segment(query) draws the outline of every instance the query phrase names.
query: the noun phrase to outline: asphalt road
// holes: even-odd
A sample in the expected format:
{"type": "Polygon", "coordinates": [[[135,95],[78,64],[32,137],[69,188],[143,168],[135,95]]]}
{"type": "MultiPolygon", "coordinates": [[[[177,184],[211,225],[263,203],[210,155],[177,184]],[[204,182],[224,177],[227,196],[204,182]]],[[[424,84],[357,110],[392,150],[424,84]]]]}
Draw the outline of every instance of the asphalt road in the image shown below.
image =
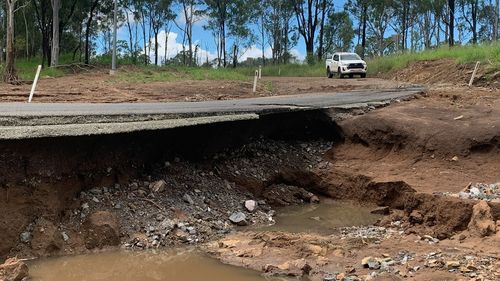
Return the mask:
{"type": "Polygon", "coordinates": [[[122,103],[116,104],[50,103],[0,103],[0,139],[17,139],[55,136],[108,134],[144,130],[151,130],[237,120],[256,119],[259,115],[295,111],[332,108],[352,108],[389,102],[398,99],[408,98],[422,91],[422,88],[403,88],[399,89],[364,90],[342,93],[311,93],[307,94],[218,101],[153,103],[122,103]]]}

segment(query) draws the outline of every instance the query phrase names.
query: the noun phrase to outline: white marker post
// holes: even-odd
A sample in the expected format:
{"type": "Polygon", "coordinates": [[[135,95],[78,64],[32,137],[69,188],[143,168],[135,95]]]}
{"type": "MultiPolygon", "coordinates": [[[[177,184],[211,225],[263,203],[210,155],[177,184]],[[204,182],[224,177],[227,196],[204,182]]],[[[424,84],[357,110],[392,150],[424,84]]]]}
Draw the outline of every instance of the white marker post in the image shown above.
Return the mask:
{"type": "Polygon", "coordinates": [[[480,62],[478,61],[475,66],[475,68],[473,72],[472,76],[468,85],[470,87],[472,87],[475,77],[477,73],[477,72],[480,62]]]}
{"type": "Polygon", "coordinates": [[[259,66],[259,70],[258,70],[259,72],[258,77],[259,75],[259,80],[262,79],[262,66],[259,66]]]}
{"type": "Polygon", "coordinates": [[[258,80],[259,72],[257,69],[255,72],[254,82],[253,89],[253,93],[255,93],[257,89],[257,82],[258,80]]]}
{"type": "Polygon", "coordinates": [[[42,65],[39,65],[37,69],[37,70],[33,84],[31,90],[29,98],[28,103],[31,103],[33,97],[37,84],[42,67],[42,65]]]}

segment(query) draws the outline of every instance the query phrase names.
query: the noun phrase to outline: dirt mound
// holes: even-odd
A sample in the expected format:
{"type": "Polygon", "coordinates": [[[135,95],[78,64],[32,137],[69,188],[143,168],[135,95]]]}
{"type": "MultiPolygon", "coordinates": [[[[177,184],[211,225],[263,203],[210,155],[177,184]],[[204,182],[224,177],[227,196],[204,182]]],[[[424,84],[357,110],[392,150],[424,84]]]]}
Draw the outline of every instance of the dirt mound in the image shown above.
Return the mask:
{"type": "Polygon", "coordinates": [[[84,224],[85,230],[85,244],[88,249],[101,248],[108,246],[118,246],[120,243],[120,232],[119,223],[117,217],[113,214],[107,211],[100,211],[91,214],[88,219],[84,224]]]}
{"type": "Polygon", "coordinates": [[[382,76],[385,78],[392,79],[396,81],[400,81],[430,85],[438,84],[451,85],[464,85],[468,84],[474,68],[474,65],[458,65],[454,59],[440,59],[438,60],[428,60],[412,62],[405,68],[382,76]]]}
{"type": "Polygon", "coordinates": [[[340,124],[346,138],[352,142],[377,149],[394,152],[404,151],[411,154],[434,154],[452,158],[456,156],[466,156],[472,153],[478,152],[482,153],[500,151],[500,108],[481,107],[454,109],[444,109],[438,106],[427,105],[423,107],[417,104],[402,104],[404,105],[392,106],[384,109],[346,120],[340,124]]]}
{"type": "Polygon", "coordinates": [[[491,235],[496,233],[496,226],[493,217],[491,208],[486,202],[482,201],[473,206],[473,211],[472,218],[468,226],[469,231],[474,234],[480,236],[478,237],[483,237],[491,235]]]}

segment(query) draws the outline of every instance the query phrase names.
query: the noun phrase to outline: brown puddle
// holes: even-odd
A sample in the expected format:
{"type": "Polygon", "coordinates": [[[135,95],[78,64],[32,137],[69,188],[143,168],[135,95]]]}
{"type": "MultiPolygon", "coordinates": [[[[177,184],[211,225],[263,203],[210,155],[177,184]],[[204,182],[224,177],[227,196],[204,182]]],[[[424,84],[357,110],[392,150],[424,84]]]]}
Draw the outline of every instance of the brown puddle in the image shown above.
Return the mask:
{"type": "Polygon", "coordinates": [[[96,254],[44,259],[33,262],[30,266],[30,275],[33,281],[117,281],[198,281],[202,280],[211,281],[251,281],[282,280],[284,279],[271,279],[261,276],[258,272],[222,264],[215,260],[205,256],[201,253],[196,251],[184,251],[180,252],[168,251],[127,252],[123,251],[115,251],[96,254]]]}
{"type": "MultiPolygon", "coordinates": [[[[261,276],[258,272],[237,267],[225,265],[195,250],[172,251],[174,250],[137,252],[118,251],[95,254],[43,259],[35,261],[30,264],[30,275],[33,281],[126,281],[197,281],[201,280],[212,281],[243,281],[288,280],[283,278],[275,279],[261,276]]],[[[281,208],[278,212],[275,225],[258,228],[271,231],[300,232],[312,232],[322,234],[332,234],[337,227],[369,225],[375,223],[381,216],[369,213],[375,206],[368,206],[346,201],[336,201],[324,198],[320,204],[293,206],[281,208]]]]}
{"type": "Polygon", "coordinates": [[[383,216],[370,213],[377,206],[360,205],[359,203],[347,201],[337,201],[325,198],[320,204],[316,204],[284,207],[278,210],[275,218],[276,224],[265,228],[266,230],[273,231],[281,231],[295,233],[306,232],[304,233],[332,234],[336,228],[343,227],[372,225],[383,216]]]}

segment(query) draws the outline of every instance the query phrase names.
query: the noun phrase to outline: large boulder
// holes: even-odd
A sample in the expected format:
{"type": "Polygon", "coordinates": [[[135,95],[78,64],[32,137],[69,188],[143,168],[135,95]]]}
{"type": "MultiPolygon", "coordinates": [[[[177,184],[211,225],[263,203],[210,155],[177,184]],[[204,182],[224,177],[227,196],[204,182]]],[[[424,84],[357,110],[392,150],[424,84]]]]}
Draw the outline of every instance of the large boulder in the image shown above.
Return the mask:
{"type": "Polygon", "coordinates": [[[23,262],[16,258],[6,259],[5,263],[0,265],[0,280],[3,281],[18,281],[27,280],[29,274],[29,270],[27,265],[23,262]]]}
{"type": "Polygon", "coordinates": [[[120,235],[118,219],[116,217],[113,213],[105,211],[100,211],[92,213],[87,220],[84,224],[84,229],[85,245],[87,249],[102,248],[108,246],[118,246],[120,243],[120,235]]]}
{"type": "Polygon", "coordinates": [[[492,215],[490,206],[485,201],[481,201],[473,206],[473,213],[470,221],[468,227],[469,232],[474,235],[481,237],[489,236],[496,233],[496,224],[494,220],[492,215]]]}

